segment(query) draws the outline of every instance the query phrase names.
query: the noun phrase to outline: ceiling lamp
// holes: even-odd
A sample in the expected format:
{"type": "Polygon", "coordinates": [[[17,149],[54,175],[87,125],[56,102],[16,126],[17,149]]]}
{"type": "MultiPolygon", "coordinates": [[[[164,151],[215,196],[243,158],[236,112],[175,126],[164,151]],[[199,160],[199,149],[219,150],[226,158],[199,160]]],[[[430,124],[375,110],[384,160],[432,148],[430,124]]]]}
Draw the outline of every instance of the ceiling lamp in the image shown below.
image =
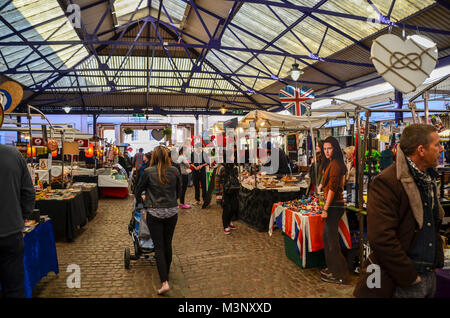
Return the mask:
{"type": "Polygon", "coordinates": [[[293,65],[292,63],[292,68],[290,72],[291,78],[296,82],[303,73],[303,71],[301,71],[298,67],[300,66],[296,63],[294,63],[293,65]]]}
{"type": "Polygon", "coordinates": [[[62,109],[68,114],[71,110],[71,107],[67,106],[62,109]]]}
{"type": "Polygon", "coordinates": [[[224,114],[228,111],[227,110],[224,105],[220,108],[220,111],[223,116],[224,115],[226,115],[224,114]]]}

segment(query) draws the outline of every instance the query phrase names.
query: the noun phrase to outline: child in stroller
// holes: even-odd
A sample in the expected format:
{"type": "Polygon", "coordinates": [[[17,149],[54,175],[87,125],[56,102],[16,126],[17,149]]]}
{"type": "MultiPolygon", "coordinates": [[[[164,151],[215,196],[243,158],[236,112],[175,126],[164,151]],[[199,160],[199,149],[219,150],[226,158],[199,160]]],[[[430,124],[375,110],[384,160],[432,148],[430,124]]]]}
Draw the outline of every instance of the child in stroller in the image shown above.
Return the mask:
{"type": "Polygon", "coordinates": [[[148,260],[150,254],[154,252],[154,244],[149,232],[145,219],[142,219],[143,215],[146,212],[141,212],[143,206],[141,203],[137,205],[135,200],[134,202],[134,208],[132,212],[132,217],[128,226],[129,233],[132,238],[134,247],[134,255],[131,255],[130,249],[129,247],[125,248],[124,257],[124,264],[126,269],[130,269],[130,260],[138,260],[142,256],[148,260]]]}

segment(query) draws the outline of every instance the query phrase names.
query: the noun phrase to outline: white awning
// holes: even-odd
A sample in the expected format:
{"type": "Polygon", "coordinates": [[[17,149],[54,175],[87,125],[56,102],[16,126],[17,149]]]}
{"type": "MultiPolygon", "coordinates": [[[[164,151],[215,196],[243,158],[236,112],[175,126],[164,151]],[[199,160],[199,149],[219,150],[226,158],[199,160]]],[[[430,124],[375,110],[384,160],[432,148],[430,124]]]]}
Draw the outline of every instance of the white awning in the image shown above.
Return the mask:
{"type": "Polygon", "coordinates": [[[239,123],[239,127],[246,129],[250,128],[250,123],[254,121],[256,129],[269,128],[277,128],[280,130],[300,130],[320,127],[325,124],[329,120],[336,119],[336,116],[331,117],[325,116],[302,116],[286,115],[263,111],[257,110],[248,113],[239,123]]]}

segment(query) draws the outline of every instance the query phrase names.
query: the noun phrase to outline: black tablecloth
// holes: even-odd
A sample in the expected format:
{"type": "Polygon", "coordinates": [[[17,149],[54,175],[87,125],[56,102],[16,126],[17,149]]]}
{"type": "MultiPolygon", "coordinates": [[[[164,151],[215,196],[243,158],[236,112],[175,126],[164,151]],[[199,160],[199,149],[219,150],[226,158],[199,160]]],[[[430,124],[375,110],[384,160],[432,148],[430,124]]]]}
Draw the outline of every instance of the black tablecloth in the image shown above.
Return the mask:
{"type": "Polygon", "coordinates": [[[63,239],[71,241],[77,236],[77,226],[84,226],[87,221],[85,202],[84,195],[79,192],[73,199],[65,200],[40,200],[35,202],[35,207],[40,210],[40,215],[48,215],[52,220],[55,237],[55,239],[59,240],[63,239]]]}
{"type": "Polygon", "coordinates": [[[86,211],[86,215],[89,221],[93,219],[95,216],[97,212],[98,207],[98,203],[99,197],[97,188],[93,188],[89,190],[84,190],[82,191],[85,203],[86,211]]]}
{"type": "Polygon", "coordinates": [[[238,194],[239,206],[239,219],[253,228],[254,228],[260,232],[264,232],[269,230],[269,223],[273,204],[279,202],[283,202],[301,198],[306,193],[306,189],[301,188],[301,191],[291,192],[279,192],[275,190],[263,190],[256,188],[251,190],[241,187],[238,194]]]}
{"type": "Polygon", "coordinates": [[[97,196],[100,197],[100,189],[98,186],[98,176],[79,175],[75,176],[73,176],[73,183],[79,182],[88,183],[93,183],[97,184],[97,196]]]}
{"type": "Polygon", "coordinates": [[[98,184],[98,176],[94,176],[80,175],[76,175],[74,176],[73,177],[73,182],[77,182],[92,183],[98,184]]]}

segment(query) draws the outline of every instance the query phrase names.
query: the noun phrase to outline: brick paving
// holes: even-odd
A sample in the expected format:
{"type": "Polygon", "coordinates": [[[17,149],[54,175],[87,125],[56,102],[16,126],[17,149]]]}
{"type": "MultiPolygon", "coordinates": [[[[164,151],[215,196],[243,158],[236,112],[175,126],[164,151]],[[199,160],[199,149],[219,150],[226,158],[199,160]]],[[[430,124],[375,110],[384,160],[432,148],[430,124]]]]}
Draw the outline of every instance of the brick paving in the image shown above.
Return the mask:
{"type": "MultiPolygon", "coordinates": [[[[127,199],[104,198],[99,201],[99,207],[96,217],[81,230],[79,235],[72,243],[56,242],[60,271],[58,275],[51,273],[40,281],[33,291],[33,297],[119,297],[140,297],[235,298],[334,297],[351,297],[357,276],[351,275],[351,284],[344,286],[320,282],[319,268],[301,269],[285,256],[284,243],[280,230],[275,230],[272,238],[266,233],[259,232],[238,221],[234,222],[238,228],[228,236],[224,235],[221,222],[221,209],[213,202],[207,210],[197,207],[187,210],[180,210],[173,242],[173,261],[170,273],[171,291],[164,296],[158,296],[155,291],[161,286],[154,258],[131,261],[130,269],[124,269],[124,247],[128,247],[133,251],[132,240],[128,233],[128,224],[130,220],[133,201],[131,196],[127,199]],[[69,264],[78,264],[81,270],[81,288],[68,288],[66,282],[71,272],[66,271],[69,264]]],[[[187,202],[193,202],[193,188],[188,188],[187,202]]]]}

